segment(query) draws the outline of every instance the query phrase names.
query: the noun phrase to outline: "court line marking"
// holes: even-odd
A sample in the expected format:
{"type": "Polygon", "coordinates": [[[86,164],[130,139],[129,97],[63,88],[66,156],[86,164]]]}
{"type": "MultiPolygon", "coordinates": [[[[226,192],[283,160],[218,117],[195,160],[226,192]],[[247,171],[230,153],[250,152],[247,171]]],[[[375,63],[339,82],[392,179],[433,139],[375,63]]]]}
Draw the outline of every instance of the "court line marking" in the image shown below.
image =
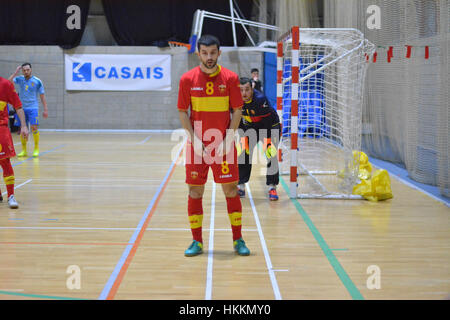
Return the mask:
{"type": "MultiPolygon", "coordinates": [[[[296,208],[298,212],[314,237],[331,265],[348,292],[354,300],[364,300],[364,298],[356,286],[346,272],[334,254],[308,215],[299,202],[297,198],[292,198],[294,199],[290,199],[296,208]]],[[[280,177],[280,181],[288,198],[290,193],[289,188],[282,177],[280,177]]]]}
{"type": "MultiPolygon", "coordinates": [[[[46,151],[40,153],[39,157],[43,155],[47,154],[61,148],[65,146],[67,144],[63,144],[46,151]]],[[[16,163],[12,164],[12,168],[13,167],[17,166],[25,162],[36,158],[32,157],[28,157],[26,159],[16,163]]]]}
{"type": "Polygon", "coordinates": [[[151,137],[152,136],[149,136],[147,137],[143,140],[135,144],[140,145],[146,143],[151,137]]]}
{"type": "Polygon", "coordinates": [[[112,300],[117,292],[118,289],[141,240],[147,228],[148,224],[167,185],[173,173],[182,150],[187,139],[185,139],[173,160],[166,174],[146,210],[135,231],[128,242],[133,244],[127,245],[113,272],[108,280],[99,297],[97,298],[100,300],[112,300]]]}
{"type": "MultiPolygon", "coordinates": [[[[136,228],[105,228],[97,227],[99,228],[93,227],[24,227],[0,226],[0,230],[5,229],[12,229],[35,230],[90,230],[94,231],[96,230],[119,231],[133,231],[138,229],[136,228]]],[[[146,231],[191,231],[191,229],[185,228],[147,228],[146,231]]],[[[217,228],[213,230],[215,231],[231,232],[231,229],[221,228],[217,228]]],[[[241,229],[246,232],[257,232],[257,229],[245,229],[241,229]]],[[[204,231],[210,231],[209,227],[204,229],[204,231]]]]}
{"type": "Polygon", "coordinates": [[[28,297],[44,299],[65,300],[90,300],[88,299],[79,298],[75,298],[56,296],[41,295],[35,294],[31,294],[16,292],[6,291],[0,290],[0,294],[5,295],[10,295],[17,296],[28,297]]]}
{"type": "MultiPolygon", "coordinates": [[[[144,189],[148,189],[149,185],[143,185],[141,186],[133,184],[127,185],[128,184],[115,185],[111,185],[87,184],[83,185],[79,184],[70,184],[70,187],[79,188],[87,188],[85,187],[94,188],[99,188],[103,189],[108,188],[114,189],[115,188],[127,188],[144,189]]],[[[61,187],[67,187],[67,184],[48,184],[44,183],[40,182],[42,183],[36,183],[35,185],[40,187],[40,189],[56,189],[60,190],[61,187]]]]}
{"type": "Polygon", "coordinates": [[[0,288],[0,291],[15,292],[22,292],[25,290],[23,289],[13,289],[5,288],[7,289],[3,288],[0,288]]]}
{"type": "Polygon", "coordinates": [[[90,243],[60,243],[42,242],[0,242],[0,245],[15,245],[13,244],[22,245],[98,245],[102,246],[109,245],[130,245],[130,243],[94,243],[96,242],[90,243]]]}
{"type": "Polygon", "coordinates": [[[214,231],[215,209],[216,182],[212,181],[211,210],[210,224],[210,228],[208,246],[208,261],[207,266],[206,283],[205,296],[205,300],[212,300],[212,292],[213,270],[213,260],[214,238],[214,231]]]}
{"type": "Polygon", "coordinates": [[[256,208],[253,200],[252,195],[248,181],[245,185],[246,187],[253,213],[258,232],[266,263],[274,294],[276,300],[282,300],[282,298],[276,278],[273,267],[267,247],[264,236],[261,226],[256,208]]]}
{"type": "MultiPolygon", "coordinates": [[[[32,181],[32,179],[30,179],[14,187],[14,191],[15,190],[32,181]]],[[[2,196],[7,194],[7,191],[6,191],[2,193],[2,196]]]]}

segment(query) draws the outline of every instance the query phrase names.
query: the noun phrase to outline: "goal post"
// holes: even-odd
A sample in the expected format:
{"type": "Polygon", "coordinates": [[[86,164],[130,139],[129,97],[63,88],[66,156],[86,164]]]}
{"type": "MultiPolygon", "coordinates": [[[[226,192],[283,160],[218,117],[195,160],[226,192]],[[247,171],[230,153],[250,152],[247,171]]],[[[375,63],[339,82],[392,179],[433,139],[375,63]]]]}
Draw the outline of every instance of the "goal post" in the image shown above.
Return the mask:
{"type": "Polygon", "coordinates": [[[374,53],[374,45],[367,41],[358,29],[308,29],[295,26],[279,38],[277,45],[277,110],[282,126],[282,137],[279,150],[280,174],[286,174],[290,176],[289,192],[291,198],[358,199],[362,197],[352,194],[353,186],[359,183],[358,175],[359,169],[359,152],[361,148],[362,109],[364,81],[368,63],[366,57],[374,53]]]}

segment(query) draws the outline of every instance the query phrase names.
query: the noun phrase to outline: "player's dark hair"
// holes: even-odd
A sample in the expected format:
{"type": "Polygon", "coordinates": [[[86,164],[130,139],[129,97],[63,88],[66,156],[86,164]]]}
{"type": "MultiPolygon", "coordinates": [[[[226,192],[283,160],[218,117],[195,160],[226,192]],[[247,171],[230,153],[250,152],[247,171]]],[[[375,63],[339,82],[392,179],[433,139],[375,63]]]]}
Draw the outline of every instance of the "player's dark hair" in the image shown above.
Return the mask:
{"type": "Polygon", "coordinates": [[[29,68],[32,68],[31,64],[28,62],[26,62],[22,64],[21,67],[27,66],[27,65],[31,67],[29,68]]]}
{"type": "Polygon", "coordinates": [[[218,50],[220,49],[220,42],[218,38],[212,35],[202,35],[198,41],[197,44],[197,48],[199,52],[200,50],[200,45],[201,45],[209,46],[216,45],[218,50]]]}
{"type": "Polygon", "coordinates": [[[251,87],[252,85],[252,80],[250,78],[246,77],[241,77],[240,80],[240,84],[242,85],[246,85],[244,84],[249,83],[251,87]]]}
{"type": "Polygon", "coordinates": [[[258,72],[260,71],[256,68],[252,68],[254,69],[251,69],[251,73],[256,72],[260,73],[258,72]]]}

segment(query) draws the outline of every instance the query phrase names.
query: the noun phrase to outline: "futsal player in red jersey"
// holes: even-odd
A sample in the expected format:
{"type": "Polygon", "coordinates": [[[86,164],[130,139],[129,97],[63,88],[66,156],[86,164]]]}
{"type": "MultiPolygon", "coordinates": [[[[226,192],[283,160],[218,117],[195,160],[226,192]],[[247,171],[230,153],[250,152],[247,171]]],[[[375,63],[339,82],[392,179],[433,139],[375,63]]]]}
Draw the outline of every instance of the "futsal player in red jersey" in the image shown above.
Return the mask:
{"type": "Polygon", "coordinates": [[[186,156],[186,182],[189,188],[188,203],[188,216],[193,238],[193,242],[185,252],[185,256],[194,256],[203,253],[202,229],[203,213],[202,198],[210,166],[216,183],[221,184],[223,192],[226,198],[227,208],[232,230],[234,250],[240,255],[249,255],[250,251],[246,246],[241,233],[242,206],[237,190],[237,184],[239,176],[234,134],[239,125],[242,113],[243,100],[240,91],[240,82],[237,74],[217,64],[218,59],[221,53],[219,40],[215,36],[205,35],[198,40],[197,46],[200,65],[187,72],[181,77],[179,86],[178,107],[181,124],[188,134],[188,140],[186,156]]]}
{"type": "MultiPolygon", "coordinates": [[[[22,108],[22,104],[18,96],[12,83],[6,79],[0,77],[0,165],[3,170],[3,175],[7,190],[8,201],[9,207],[13,209],[18,208],[18,204],[14,196],[14,185],[15,181],[14,172],[10,160],[10,158],[16,155],[12,138],[8,125],[9,121],[9,116],[7,106],[8,103],[14,107],[21,122],[21,130],[20,132],[23,137],[28,137],[28,129],[26,125],[24,112],[22,108]]],[[[0,201],[4,201],[2,195],[0,190],[0,201]]]]}

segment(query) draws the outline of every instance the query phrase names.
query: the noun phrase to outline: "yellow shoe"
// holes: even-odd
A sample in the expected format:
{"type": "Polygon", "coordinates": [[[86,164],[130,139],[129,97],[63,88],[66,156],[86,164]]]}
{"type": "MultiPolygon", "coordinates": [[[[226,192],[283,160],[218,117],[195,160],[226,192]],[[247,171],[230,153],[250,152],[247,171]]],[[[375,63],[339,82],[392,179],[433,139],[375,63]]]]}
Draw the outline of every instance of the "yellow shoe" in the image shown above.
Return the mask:
{"type": "Polygon", "coordinates": [[[27,153],[26,150],[24,150],[18,154],[17,157],[27,157],[27,153]]]}
{"type": "Polygon", "coordinates": [[[39,149],[35,149],[33,153],[33,157],[38,157],[39,155],[39,149]]]}

